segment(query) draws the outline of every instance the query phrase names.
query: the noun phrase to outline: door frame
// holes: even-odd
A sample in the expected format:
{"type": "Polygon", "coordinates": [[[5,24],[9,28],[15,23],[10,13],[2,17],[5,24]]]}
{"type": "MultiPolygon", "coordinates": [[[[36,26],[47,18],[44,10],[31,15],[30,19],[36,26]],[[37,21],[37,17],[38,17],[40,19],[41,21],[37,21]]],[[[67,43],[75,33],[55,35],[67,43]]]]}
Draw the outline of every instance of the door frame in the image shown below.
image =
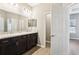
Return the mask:
{"type": "MultiPolygon", "coordinates": [[[[69,28],[70,26],[70,12],[72,8],[76,5],[78,4],[75,3],[73,3],[67,6],[68,12],[68,22],[69,20],[68,24],[69,22],[69,28]]],[[[70,31],[69,33],[69,47],[70,45],[70,31]]],[[[69,48],[69,55],[70,53],[70,46],[69,48]]]]}
{"type": "MultiPolygon", "coordinates": [[[[70,13],[71,9],[75,4],[76,6],[76,3],[72,3],[67,6],[66,7],[68,20],[68,29],[67,30],[71,29],[70,28],[70,13]]],[[[68,31],[69,36],[68,34],[69,40],[69,44],[68,42],[69,47],[68,50],[69,48],[68,53],[70,56],[70,31],[68,31]]]]}
{"type": "MultiPolygon", "coordinates": [[[[67,12],[68,20],[68,25],[70,25],[70,21],[69,17],[70,13],[69,12],[71,7],[75,5],[75,3],[70,3],[72,4],[69,4],[65,6],[64,5],[65,9],[66,13],[67,12]],[[66,11],[66,10],[67,10],[67,11],[66,11]]],[[[44,23],[45,28],[45,35],[44,39],[45,37],[44,42],[44,47],[46,47],[46,15],[50,13],[52,13],[53,10],[49,10],[44,13],[45,17],[44,16],[45,20],[44,18],[45,24],[44,23]]],[[[69,42],[70,40],[70,33],[68,31],[69,35],[67,35],[69,38],[69,42]]],[[[68,54],[70,54],[70,49],[69,47],[68,54]]],[[[67,30],[69,30],[69,27],[71,26],[68,26],[67,30]]],[[[52,5],[52,7],[53,7],[53,6],[52,5]]],[[[52,20],[52,19],[51,18],[51,20],[52,20]]],[[[51,35],[51,34],[50,33],[50,35],[51,35]]],[[[69,43],[68,44],[69,46],[69,43]]],[[[51,52],[51,54],[52,54],[52,53],[51,52]]]]}

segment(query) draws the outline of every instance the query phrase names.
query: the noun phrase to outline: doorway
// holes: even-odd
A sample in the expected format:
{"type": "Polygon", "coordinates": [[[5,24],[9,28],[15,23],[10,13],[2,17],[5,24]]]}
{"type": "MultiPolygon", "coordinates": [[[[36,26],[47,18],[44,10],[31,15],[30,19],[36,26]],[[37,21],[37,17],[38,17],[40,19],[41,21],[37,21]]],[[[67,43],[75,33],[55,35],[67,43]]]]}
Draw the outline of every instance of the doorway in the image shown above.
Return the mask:
{"type": "Polygon", "coordinates": [[[73,4],[73,5],[70,9],[69,17],[70,19],[70,55],[79,55],[79,4],[73,4]]]}
{"type": "Polygon", "coordinates": [[[48,13],[46,16],[46,41],[45,45],[46,43],[46,48],[50,48],[51,42],[51,36],[50,38],[51,30],[51,22],[50,24],[51,20],[51,13],[48,13]]]}

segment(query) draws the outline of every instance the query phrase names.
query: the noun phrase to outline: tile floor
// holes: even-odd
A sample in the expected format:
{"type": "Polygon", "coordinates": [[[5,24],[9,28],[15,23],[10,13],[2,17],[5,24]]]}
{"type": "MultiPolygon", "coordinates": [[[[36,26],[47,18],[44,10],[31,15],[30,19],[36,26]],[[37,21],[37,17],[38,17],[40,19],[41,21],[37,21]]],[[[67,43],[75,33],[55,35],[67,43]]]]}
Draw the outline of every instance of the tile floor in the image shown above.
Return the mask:
{"type": "Polygon", "coordinates": [[[46,48],[41,48],[34,52],[32,55],[50,55],[50,43],[46,42],[46,48]]]}
{"type": "Polygon", "coordinates": [[[33,48],[27,52],[26,52],[22,55],[50,55],[50,48],[45,48],[35,47],[33,48]]]}
{"type": "Polygon", "coordinates": [[[31,55],[36,51],[41,48],[37,46],[36,46],[34,47],[27,52],[23,53],[23,55],[31,55]]]}
{"type": "Polygon", "coordinates": [[[41,48],[37,50],[37,51],[32,54],[33,55],[50,55],[50,48],[41,48]]]}
{"type": "Polygon", "coordinates": [[[37,46],[33,48],[27,52],[26,52],[22,55],[50,55],[50,43],[46,43],[46,48],[41,48],[37,46]]]}

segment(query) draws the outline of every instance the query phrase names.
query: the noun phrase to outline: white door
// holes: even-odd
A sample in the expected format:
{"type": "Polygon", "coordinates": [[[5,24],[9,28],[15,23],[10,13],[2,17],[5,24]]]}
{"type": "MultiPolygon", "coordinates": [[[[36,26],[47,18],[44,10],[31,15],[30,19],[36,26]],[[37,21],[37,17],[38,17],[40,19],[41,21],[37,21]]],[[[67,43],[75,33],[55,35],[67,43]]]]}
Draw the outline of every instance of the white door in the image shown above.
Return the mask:
{"type": "Polygon", "coordinates": [[[69,38],[68,25],[68,19],[66,11],[62,4],[53,4],[52,16],[51,25],[51,52],[50,50],[51,54],[56,55],[70,54],[69,53],[69,38]]]}

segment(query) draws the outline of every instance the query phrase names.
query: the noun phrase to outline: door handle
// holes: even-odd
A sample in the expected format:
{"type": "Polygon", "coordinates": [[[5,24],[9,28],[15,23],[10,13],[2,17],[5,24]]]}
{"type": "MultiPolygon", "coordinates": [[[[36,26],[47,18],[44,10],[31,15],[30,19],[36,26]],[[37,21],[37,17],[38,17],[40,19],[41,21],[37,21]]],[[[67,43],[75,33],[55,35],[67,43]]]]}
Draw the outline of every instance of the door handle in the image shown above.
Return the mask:
{"type": "Polygon", "coordinates": [[[55,35],[51,35],[51,37],[55,37],[55,35]]]}

